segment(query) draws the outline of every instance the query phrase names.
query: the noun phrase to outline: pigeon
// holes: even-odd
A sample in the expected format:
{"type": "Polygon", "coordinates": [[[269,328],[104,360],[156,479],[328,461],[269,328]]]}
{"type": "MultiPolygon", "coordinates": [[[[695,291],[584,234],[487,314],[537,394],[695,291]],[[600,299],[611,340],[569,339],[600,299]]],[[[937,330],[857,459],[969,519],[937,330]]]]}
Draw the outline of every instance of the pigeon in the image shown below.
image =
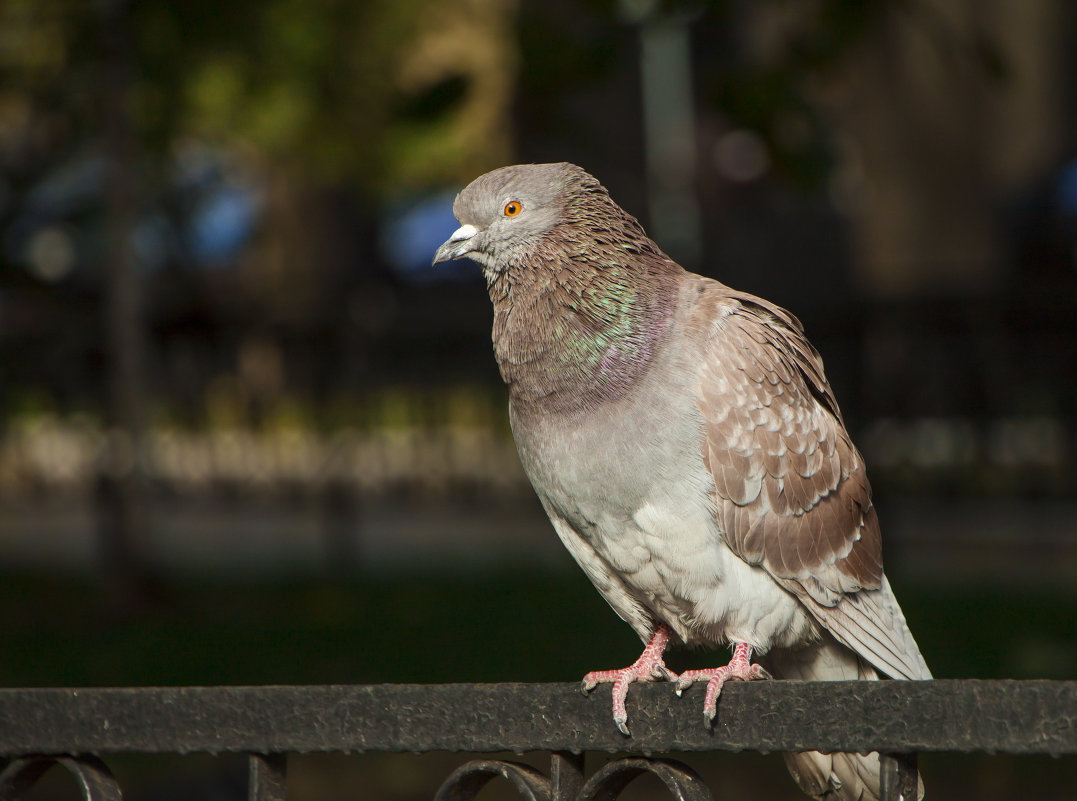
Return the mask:
{"type": "MultiPolygon", "coordinates": [[[[686,270],[670,259],[594,177],[571,163],[512,165],[479,176],[457,195],[452,211],[461,225],[435,253],[434,264],[465,257],[479,263],[493,304],[493,349],[509,394],[509,419],[521,462],[561,541],[618,616],[631,626],[646,646],[632,666],[586,674],[584,690],[611,683],[614,723],[628,737],[625,698],[631,682],[673,681],[678,693],[693,682],[706,682],[703,719],[710,726],[725,681],[782,678],[816,680],[928,679],[932,677],[882,569],[879,524],[862,456],[851,441],[819,355],[795,316],[773,303],[686,270]],[[676,674],[665,665],[664,653],[672,645],[733,648],[728,665],[676,674]]],[[[787,767],[803,790],[817,799],[864,801],[879,797],[879,755],[806,753],[786,755],[787,767]]]]}

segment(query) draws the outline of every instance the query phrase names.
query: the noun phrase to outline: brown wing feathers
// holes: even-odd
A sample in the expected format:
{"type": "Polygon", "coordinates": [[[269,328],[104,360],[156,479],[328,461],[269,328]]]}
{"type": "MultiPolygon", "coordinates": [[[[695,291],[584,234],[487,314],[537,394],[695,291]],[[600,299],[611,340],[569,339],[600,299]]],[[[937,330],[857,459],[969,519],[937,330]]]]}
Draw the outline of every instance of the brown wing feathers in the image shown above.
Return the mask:
{"type": "Polygon", "coordinates": [[[761,564],[778,579],[795,579],[819,602],[832,605],[842,593],[881,586],[882,570],[878,526],[862,461],[844,429],[835,399],[825,378],[819,356],[803,336],[797,319],[766,301],[726,290],[721,301],[726,309],[701,372],[699,402],[705,421],[704,459],[715,480],[719,518],[731,548],[749,563],[761,564]]]}
{"type": "Polygon", "coordinates": [[[799,597],[813,617],[845,645],[891,676],[913,680],[931,677],[883,576],[879,527],[862,458],[847,435],[817,352],[806,339],[796,318],[770,303],[719,286],[701,298],[700,313],[716,321],[700,377],[698,400],[705,422],[704,460],[714,479],[717,515],[730,548],[749,563],[763,566],[781,585],[799,597]]]}

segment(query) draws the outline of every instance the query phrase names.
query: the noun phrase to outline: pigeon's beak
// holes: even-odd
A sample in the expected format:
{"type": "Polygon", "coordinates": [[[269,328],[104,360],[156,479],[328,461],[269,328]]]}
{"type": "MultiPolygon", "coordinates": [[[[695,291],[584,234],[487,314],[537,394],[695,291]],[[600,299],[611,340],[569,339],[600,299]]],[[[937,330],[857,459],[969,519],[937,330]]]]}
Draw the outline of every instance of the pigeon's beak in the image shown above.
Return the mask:
{"type": "Polygon", "coordinates": [[[471,240],[479,233],[479,229],[472,225],[466,223],[456,230],[445,243],[438,248],[434,256],[432,264],[434,265],[462,257],[473,251],[471,240]]]}

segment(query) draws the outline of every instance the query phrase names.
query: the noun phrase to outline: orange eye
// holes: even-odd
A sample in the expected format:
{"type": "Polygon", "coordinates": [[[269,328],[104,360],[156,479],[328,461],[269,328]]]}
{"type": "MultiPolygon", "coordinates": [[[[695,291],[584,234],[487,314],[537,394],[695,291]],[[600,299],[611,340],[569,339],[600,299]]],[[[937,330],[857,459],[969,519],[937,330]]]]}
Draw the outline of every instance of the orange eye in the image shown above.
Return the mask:
{"type": "Polygon", "coordinates": [[[506,217],[513,217],[518,215],[522,210],[522,204],[518,201],[511,201],[505,205],[503,212],[506,217]]]}

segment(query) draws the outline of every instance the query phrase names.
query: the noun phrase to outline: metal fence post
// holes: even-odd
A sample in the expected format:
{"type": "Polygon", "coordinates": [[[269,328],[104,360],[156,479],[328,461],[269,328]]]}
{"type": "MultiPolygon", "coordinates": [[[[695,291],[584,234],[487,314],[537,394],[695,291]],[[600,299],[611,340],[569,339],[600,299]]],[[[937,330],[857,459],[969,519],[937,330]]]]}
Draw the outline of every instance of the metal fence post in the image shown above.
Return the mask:
{"type": "Polygon", "coordinates": [[[917,754],[884,754],[880,755],[880,801],[919,801],[917,754]]]}
{"type": "Polygon", "coordinates": [[[551,755],[550,780],[552,801],[574,801],[578,796],[584,782],[584,756],[581,752],[576,754],[564,751],[553,751],[551,755]]]}
{"type": "Polygon", "coordinates": [[[287,758],[285,754],[274,753],[272,754],[250,754],[249,759],[249,780],[248,797],[249,801],[285,801],[286,763],[287,758]]]}

